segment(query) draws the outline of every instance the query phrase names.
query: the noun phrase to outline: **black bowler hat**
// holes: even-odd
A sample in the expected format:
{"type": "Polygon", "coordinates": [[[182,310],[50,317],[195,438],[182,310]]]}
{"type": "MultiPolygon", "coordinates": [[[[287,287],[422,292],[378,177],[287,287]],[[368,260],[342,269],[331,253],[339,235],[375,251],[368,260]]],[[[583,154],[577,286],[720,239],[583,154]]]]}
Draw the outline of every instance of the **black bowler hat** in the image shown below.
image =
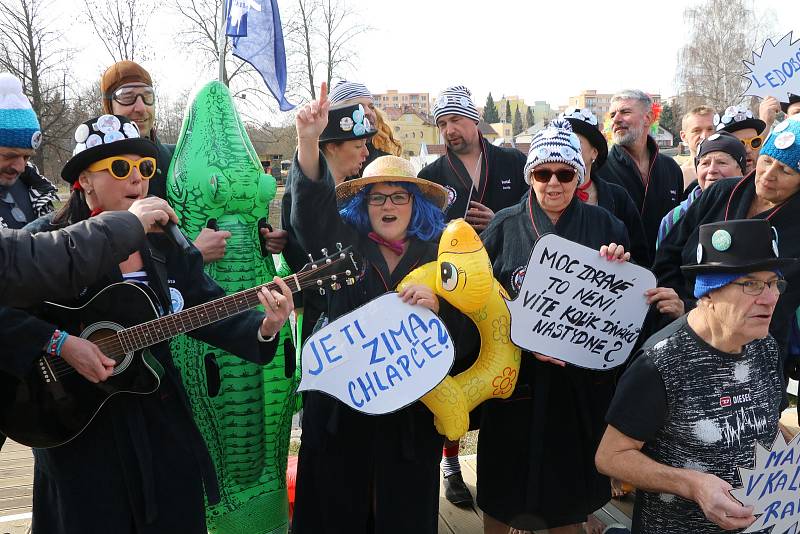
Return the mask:
{"type": "Polygon", "coordinates": [[[328,113],[328,123],[320,137],[319,142],[322,143],[334,141],[345,141],[362,139],[372,137],[376,132],[373,126],[367,118],[362,104],[357,104],[331,108],[328,113]]]}
{"type": "Polygon", "coordinates": [[[746,219],[717,222],[701,225],[699,229],[699,239],[697,251],[697,263],[681,266],[682,271],[695,274],[712,273],[747,273],[761,271],[771,271],[796,264],[797,258],[780,258],[779,254],[777,230],[765,219],[746,219]]]}
{"type": "Polygon", "coordinates": [[[144,157],[158,158],[158,151],[155,144],[147,138],[141,138],[137,124],[126,117],[117,115],[106,114],[81,123],[76,129],[74,136],[76,143],[72,156],[63,167],[61,175],[64,180],[72,184],[76,182],[80,175],[88,166],[105,158],[127,154],[132,154],[144,157]]]}
{"type": "Polygon", "coordinates": [[[789,102],[785,103],[780,101],[780,105],[781,109],[784,113],[788,113],[788,109],[790,105],[800,102],[800,95],[790,93],[789,96],[789,102]]]}
{"type": "Polygon", "coordinates": [[[606,139],[602,132],[598,129],[598,118],[587,108],[581,109],[574,107],[565,109],[561,116],[569,122],[574,132],[585,137],[589,142],[598,152],[597,157],[592,166],[593,170],[599,169],[605,163],[608,153],[608,144],[606,139]]]}

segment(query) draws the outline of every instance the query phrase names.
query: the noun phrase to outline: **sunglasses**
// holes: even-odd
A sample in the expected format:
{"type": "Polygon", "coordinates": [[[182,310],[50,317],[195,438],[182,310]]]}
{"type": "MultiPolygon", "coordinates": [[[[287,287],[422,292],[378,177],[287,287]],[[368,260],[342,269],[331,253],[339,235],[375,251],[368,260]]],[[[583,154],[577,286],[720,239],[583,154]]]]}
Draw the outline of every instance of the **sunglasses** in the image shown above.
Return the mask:
{"type": "Polygon", "coordinates": [[[745,139],[740,139],[742,143],[746,148],[748,145],[753,149],[757,149],[761,147],[764,141],[764,135],[759,135],[754,137],[745,139]]]}
{"type": "Polygon", "coordinates": [[[576,171],[571,169],[570,170],[564,169],[553,171],[546,169],[534,169],[531,174],[536,182],[545,183],[550,181],[551,177],[555,175],[555,176],[560,183],[567,183],[573,180],[576,175],[576,171]]]}
{"type": "Polygon", "coordinates": [[[138,168],[141,177],[146,180],[152,178],[156,170],[156,159],[148,156],[135,161],[122,156],[114,156],[103,159],[92,164],[86,168],[91,172],[95,172],[108,170],[115,179],[120,180],[124,180],[129,177],[134,167],[138,168]]]}
{"type": "Polygon", "coordinates": [[[153,89],[149,87],[145,87],[143,88],[120,88],[112,94],[112,99],[121,105],[128,106],[135,104],[137,98],[140,98],[145,105],[152,106],[155,101],[155,94],[153,89]],[[138,91],[137,89],[142,89],[138,91]]]}
{"type": "Polygon", "coordinates": [[[27,218],[25,214],[22,209],[17,206],[16,202],[11,193],[7,191],[2,201],[10,207],[10,211],[12,216],[16,222],[21,223],[27,223],[27,218]]]}

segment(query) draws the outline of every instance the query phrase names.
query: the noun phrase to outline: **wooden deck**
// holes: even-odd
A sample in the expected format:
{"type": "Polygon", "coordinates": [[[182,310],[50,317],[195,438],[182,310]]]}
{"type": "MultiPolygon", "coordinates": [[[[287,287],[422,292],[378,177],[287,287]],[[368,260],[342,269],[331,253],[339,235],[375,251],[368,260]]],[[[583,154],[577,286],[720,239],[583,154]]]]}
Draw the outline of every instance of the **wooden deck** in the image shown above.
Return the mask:
{"type": "MultiPolygon", "coordinates": [[[[27,534],[30,522],[30,513],[32,501],[32,484],[33,458],[30,449],[8,440],[0,452],[0,534],[27,534]]],[[[482,516],[480,510],[472,508],[468,509],[459,508],[452,505],[444,498],[444,488],[440,487],[439,534],[482,534],[482,516]]],[[[630,518],[632,514],[632,499],[629,497],[622,501],[613,500],[595,514],[605,525],[617,522],[630,526],[630,518]]],[[[473,496],[475,495],[476,471],[475,455],[462,457],[462,475],[473,496]]],[[[782,422],[798,431],[796,410],[792,407],[783,414],[782,422]]],[[[541,531],[536,534],[543,534],[547,531],[541,531]]]]}

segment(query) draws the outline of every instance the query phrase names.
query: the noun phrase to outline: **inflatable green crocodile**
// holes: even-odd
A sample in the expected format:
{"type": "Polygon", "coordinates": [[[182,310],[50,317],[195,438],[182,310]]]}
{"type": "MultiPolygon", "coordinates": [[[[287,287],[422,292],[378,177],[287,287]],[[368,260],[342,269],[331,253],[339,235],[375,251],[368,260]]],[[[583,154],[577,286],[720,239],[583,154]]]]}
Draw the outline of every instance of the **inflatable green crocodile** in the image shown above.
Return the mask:
{"type": "MultiPolygon", "coordinates": [[[[249,363],[218,349],[184,336],[172,340],[172,349],[189,395],[195,420],[204,436],[216,468],[222,500],[219,504],[206,507],[209,530],[217,534],[262,534],[285,533],[288,529],[286,469],[291,420],[295,406],[294,392],[300,377],[294,366],[296,354],[286,340],[292,338],[288,323],[280,333],[281,339],[275,359],[267,367],[249,363]],[[217,366],[219,370],[219,383],[215,384],[217,366]]],[[[184,233],[193,238],[213,220],[219,230],[231,231],[224,258],[206,266],[206,272],[230,294],[271,280],[277,271],[271,255],[262,256],[258,230],[259,220],[268,218],[269,204],[276,194],[276,182],[263,169],[236,110],[227,87],[216,81],[207,84],[196,94],[188,107],[167,179],[168,200],[178,214],[184,233]]],[[[284,277],[289,271],[276,273],[284,277]]]]}

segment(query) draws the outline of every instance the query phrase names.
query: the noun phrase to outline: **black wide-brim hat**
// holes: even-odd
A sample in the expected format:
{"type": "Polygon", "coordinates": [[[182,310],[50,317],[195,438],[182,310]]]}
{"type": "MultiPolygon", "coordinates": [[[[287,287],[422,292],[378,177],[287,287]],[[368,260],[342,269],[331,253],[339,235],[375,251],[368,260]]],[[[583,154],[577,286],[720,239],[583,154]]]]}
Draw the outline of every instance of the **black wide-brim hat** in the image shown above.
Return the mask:
{"type": "Polygon", "coordinates": [[[570,124],[574,132],[585,137],[594,148],[598,151],[598,155],[592,166],[592,170],[599,169],[606,161],[608,154],[608,144],[606,138],[598,128],[583,120],[569,117],[564,117],[570,124]]]}
{"type": "Polygon", "coordinates": [[[328,113],[328,123],[320,136],[319,142],[322,143],[334,141],[343,141],[358,140],[373,137],[377,131],[367,118],[362,104],[355,104],[331,108],[328,113]]]}
{"type": "Polygon", "coordinates": [[[138,126],[134,122],[123,116],[106,114],[89,120],[76,127],[75,136],[76,145],[71,158],[66,163],[61,172],[62,178],[71,184],[75,183],[82,172],[91,164],[109,157],[127,154],[134,154],[143,157],[152,157],[157,159],[158,155],[157,147],[151,140],[140,137],[138,126]]]}
{"type": "Polygon", "coordinates": [[[795,265],[798,258],[779,258],[778,233],[766,219],[747,219],[724,221],[700,225],[697,253],[697,263],[680,266],[684,272],[693,274],[716,273],[748,273],[760,271],[772,271],[795,265]]]}
{"type": "Polygon", "coordinates": [[[780,106],[783,113],[788,113],[788,109],[790,105],[800,102],[800,95],[789,93],[789,103],[780,102],[780,106]]]}

